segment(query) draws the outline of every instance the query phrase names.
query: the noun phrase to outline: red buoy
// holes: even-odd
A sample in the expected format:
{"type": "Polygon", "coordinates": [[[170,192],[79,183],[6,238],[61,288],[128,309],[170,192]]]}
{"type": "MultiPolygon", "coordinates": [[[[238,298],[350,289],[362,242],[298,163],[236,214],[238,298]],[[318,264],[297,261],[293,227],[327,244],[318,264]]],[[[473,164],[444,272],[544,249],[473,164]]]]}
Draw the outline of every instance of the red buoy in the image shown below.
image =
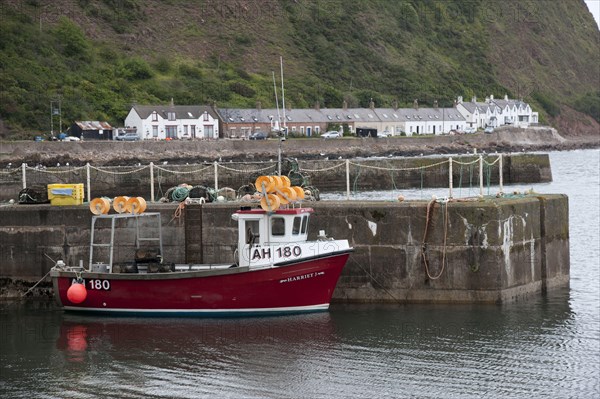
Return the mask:
{"type": "Polygon", "coordinates": [[[77,304],[82,302],[86,299],[87,295],[87,291],[83,283],[73,283],[69,288],[67,292],[67,298],[73,303],[77,304]]]}

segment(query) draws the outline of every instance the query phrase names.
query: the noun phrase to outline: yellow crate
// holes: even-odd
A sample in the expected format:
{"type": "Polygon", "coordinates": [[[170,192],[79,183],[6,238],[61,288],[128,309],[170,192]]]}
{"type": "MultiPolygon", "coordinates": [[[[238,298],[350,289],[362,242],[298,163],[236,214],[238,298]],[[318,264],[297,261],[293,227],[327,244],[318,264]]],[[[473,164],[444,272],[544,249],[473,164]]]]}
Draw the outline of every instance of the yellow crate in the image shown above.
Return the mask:
{"type": "Polygon", "coordinates": [[[47,188],[48,192],[48,199],[52,201],[53,199],[57,198],[62,199],[71,198],[81,201],[78,203],[83,203],[84,193],[84,183],[79,183],[77,184],[48,184],[47,188]],[[59,190],[69,190],[70,188],[71,192],[70,195],[66,194],[62,194],[59,190]]]}
{"type": "Polygon", "coordinates": [[[54,206],[60,206],[77,205],[81,205],[83,202],[83,197],[77,198],[66,196],[62,197],[54,197],[54,198],[50,200],[51,205],[54,206]]]}

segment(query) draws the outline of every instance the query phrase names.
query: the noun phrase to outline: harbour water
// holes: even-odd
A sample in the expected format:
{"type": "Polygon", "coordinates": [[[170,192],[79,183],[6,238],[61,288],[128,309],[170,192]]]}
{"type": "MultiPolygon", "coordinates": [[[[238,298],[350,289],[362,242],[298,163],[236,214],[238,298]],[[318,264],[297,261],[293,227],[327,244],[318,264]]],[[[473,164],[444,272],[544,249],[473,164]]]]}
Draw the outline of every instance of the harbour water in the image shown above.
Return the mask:
{"type": "MultiPolygon", "coordinates": [[[[187,398],[202,397],[242,398],[348,398],[352,397],[389,398],[517,398],[530,397],[567,398],[600,398],[600,150],[550,153],[554,182],[523,187],[507,187],[504,191],[533,189],[541,193],[567,193],[570,203],[571,287],[508,305],[333,305],[329,312],[295,316],[230,319],[180,319],[104,318],[66,314],[48,302],[0,303],[0,398],[80,398],[113,397],[187,398]]],[[[396,198],[399,192],[372,194],[376,198],[396,198]]],[[[419,192],[401,192],[408,198],[423,195],[419,192]]]]}

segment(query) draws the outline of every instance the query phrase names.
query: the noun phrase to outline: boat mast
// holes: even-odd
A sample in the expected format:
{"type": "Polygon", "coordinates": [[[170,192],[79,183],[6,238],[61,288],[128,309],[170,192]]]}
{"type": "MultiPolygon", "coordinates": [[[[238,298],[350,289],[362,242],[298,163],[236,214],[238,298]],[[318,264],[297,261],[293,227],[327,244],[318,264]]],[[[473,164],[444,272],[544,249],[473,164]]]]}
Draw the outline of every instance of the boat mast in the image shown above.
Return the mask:
{"type": "Polygon", "coordinates": [[[282,124],[280,112],[277,93],[275,77],[274,72],[273,70],[272,73],[274,89],[275,98],[277,111],[277,121],[278,125],[277,127],[279,131],[281,134],[282,124]]]}
{"type": "Polygon", "coordinates": [[[285,102],[284,84],[283,79],[283,60],[281,55],[280,57],[280,63],[281,75],[282,95],[282,99],[283,117],[284,135],[287,136],[286,116],[285,111],[286,113],[285,102]]]}

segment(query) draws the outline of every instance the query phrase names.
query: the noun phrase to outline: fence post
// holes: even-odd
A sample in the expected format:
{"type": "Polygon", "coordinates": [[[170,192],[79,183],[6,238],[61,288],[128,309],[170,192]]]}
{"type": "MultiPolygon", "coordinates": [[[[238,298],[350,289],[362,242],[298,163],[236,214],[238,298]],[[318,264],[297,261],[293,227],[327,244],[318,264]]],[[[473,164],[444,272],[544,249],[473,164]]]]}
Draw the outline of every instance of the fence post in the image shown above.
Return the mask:
{"type": "Polygon", "coordinates": [[[453,197],[453,162],[452,157],[449,157],[448,161],[449,163],[448,171],[449,175],[449,198],[452,199],[453,197]]]}
{"type": "Polygon", "coordinates": [[[22,163],[22,183],[23,189],[27,188],[26,179],[26,167],[27,167],[26,163],[22,163]]]}
{"type": "Polygon", "coordinates": [[[479,158],[479,174],[480,196],[483,196],[483,157],[480,153],[479,158]]]}
{"type": "Polygon", "coordinates": [[[500,193],[503,193],[503,156],[501,153],[499,156],[499,185],[500,193]]]}
{"type": "Polygon", "coordinates": [[[349,159],[346,159],[346,186],[347,196],[347,200],[350,200],[350,166],[349,159]]]}
{"type": "Polygon", "coordinates": [[[150,186],[151,202],[155,202],[154,183],[154,166],[153,162],[150,162],[150,186]]]}
{"type": "Polygon", "coordinates": [[[219,190],[218,185],[218,162],[216,161],[214,161],[214,178],[215,192],[217,192],[219,190]]]}
{"type": "Polygon", "coordinates": [[[89,162],[87,163],[86,164],[86,178],[87,192],[87,196],[88,202],[91,202],[91,190],[90,183],[91,185],[90,172],[90,166],[89,162]]]}

